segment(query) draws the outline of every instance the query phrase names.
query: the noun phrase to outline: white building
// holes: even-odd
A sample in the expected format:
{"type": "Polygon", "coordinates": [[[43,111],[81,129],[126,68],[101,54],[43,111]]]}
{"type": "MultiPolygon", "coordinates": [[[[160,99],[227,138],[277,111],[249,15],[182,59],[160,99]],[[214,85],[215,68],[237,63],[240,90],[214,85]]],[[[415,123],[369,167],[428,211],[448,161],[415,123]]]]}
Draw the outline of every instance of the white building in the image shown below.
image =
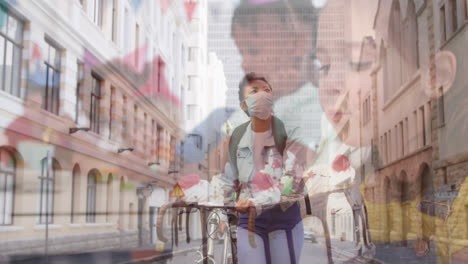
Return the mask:
{"type": "MultiPolygon", "coordinates": [[[[149,229],[153,228],[158,206],[168,201],[169,193],[176,181],[181,161],[175,158],[175,144],[184,137],[183,112],[185,89],[190,87],[188,76],[199,73],[202,84],[204,59],[195,65],[186,62],[189,46],[198,43],[205,54],[203,34],[192,39],[193,24],[189,23],[182,1],[174,1],[168,6],[160,6],[161,1],[95,0],[73,0],[65,1],[37,0],[33,1],[3,1],[0,5],[2,20],[0,38],[8,46],[0,51],[2,58],[2,76],[8,76],[0,86],[0,149],[2,164],[0,168],[0,186],[5,191],[1,193],[0,255],[42,254],[44,250],[44,233],[47,225],[49,232],[49,253],[66,253],[115,248],[125,248],[156,241],[149,229]],[[151,184],[154,190],[149,199],[136,194],[151,184]],[[47,151],[51,154],[51,173],[47,174],[47,151]]],[[[202,1],[199,7],[207,5],[202,1]]]]}

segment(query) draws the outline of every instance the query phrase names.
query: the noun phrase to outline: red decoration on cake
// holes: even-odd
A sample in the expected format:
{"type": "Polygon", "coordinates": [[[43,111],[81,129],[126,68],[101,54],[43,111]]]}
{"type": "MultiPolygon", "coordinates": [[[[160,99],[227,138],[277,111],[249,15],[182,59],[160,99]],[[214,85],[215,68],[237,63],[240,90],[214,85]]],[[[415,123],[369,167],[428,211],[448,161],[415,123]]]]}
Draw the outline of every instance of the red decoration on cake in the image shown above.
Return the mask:
{"type": "Polygon", "coordinates": [[[350,165],[349,159],[346,156],[342,155],[338,155],[333,162],[332,167],[333,170],[337,172],[345,171],[349,169],[350,165]]]}
{"type": "Polygon", "coordinates": [[[197,2],[187,1],[184,4],[188,21],[191,21],[196,7],[197,6],[197,2]]]}

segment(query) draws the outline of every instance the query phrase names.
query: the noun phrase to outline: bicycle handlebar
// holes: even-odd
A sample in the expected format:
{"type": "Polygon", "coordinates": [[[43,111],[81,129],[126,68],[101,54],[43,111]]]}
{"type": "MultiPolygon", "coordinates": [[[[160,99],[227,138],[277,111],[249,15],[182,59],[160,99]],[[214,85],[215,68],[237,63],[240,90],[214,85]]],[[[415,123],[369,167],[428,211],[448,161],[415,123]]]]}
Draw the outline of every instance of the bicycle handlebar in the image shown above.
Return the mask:
{"type": "MultiPolygon", "coordinates": [[[[174,239],[176,246],[178,243],[178,230],[177,224],[179,224],[180,231],[181,229],[182,218],[181,214],[177,208],[181,208],[190,209],[182,212],[187,214],[186,217],[186,235],[187,243],[191,242],[190,241],[189,228],[188,222],[191,209],[195,209],[211,211],[216,209],[225,210],[237,211],[235,206],[218,205],[214,205],[200,204],[195,202],[193,203],[188,203],[184,201],[178,201],[169,203],[161,207],[158,215],[157,222],[156,230],[158,238],[164,243],[169,240],[164,236],[163,231],[163,220],[167,209],[171,208],[173,209],[172,216],[173,218],[171,222],[175,226],[173,232],[174,239]]],[[[250,244],[253,249],[257,247],[255,240],[255,230],[256,208],[252,206],[248,208],[249,213],[248,226],[248,239],[250,244]]],[[[288,203],[292,202],[296,202],[305,197],[301,196],[294,196],[294,198],[287,201],[288,203]]],[[[270,205],[262,206],[261,210],[267,210],[279,205],[277,204],[270,205]]]]}

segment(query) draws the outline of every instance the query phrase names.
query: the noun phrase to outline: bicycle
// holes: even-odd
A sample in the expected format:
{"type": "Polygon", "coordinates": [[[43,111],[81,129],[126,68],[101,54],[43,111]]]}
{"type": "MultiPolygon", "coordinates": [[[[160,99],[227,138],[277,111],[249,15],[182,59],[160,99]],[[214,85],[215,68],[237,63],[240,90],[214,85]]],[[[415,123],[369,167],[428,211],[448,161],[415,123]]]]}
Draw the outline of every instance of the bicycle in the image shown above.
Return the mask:
{"type": "MultiPolygon", "coordinates": [[[[237,264],[237,227],[239,215],[234,206],[222,206],[193,203],[187,203],[183,201],[178,201],[164,205],[161,209],[158,216],[156,229],[159,240],[166,243],[168,240],[163,233],[163,220],[167,209],[172,209],[171,232],[173,244],[178,245],[178,233],[181,229],[182,217],[184,213],[186,216],[186,236],[187,244],[191,242],[189,224],[190,215],[194,209],[200,211],[200,217],[202,230],[202,249],[200,254],[200,258],[196,263],[211,264],[215,264],[214,255],[214,242],[215,238],[212,235],[216,233],[220,223],[220,219],[218,213],[212,212],[222,212],[226,214],[228,218],[228,224],[225,231],[223,250],[223,264],[237,264]],[[218,216],[217,220],[214,218],[218,216]]],[[[256,247],[253,234],[255,223],[255,208],[250,208],[249,227],[249,240],[252,246],[256,247]]]]}
{"type": "MultiPolygon", "coordinates": [[[[190,243],[189,224],[189,216],[193,209],[199,209],[202,228],[202,250],[200,259],[196,263],[211,264],[215,264],[213,256],[213,248],[214,240],[211,236],[208,238],[208,212],[215,210],[225,211],[228,216],[228,224],[226,232],[228,239],[224,241],[224,256],[223,263],[234,264],[238,264],[237,253],[237,227],[239,218],[239,214],[234,206],[224,206],[189,203],[182,201],[178,201],[164,205],[160,210],[157,221],[157,236],[163,243],[169,240],[163,235],[163,219],[167,209],[172,208],[171,234],[173,243],[178,244],[178,222],[181,229],[182,215],[186,213],[186,231],[187,243],[190,243]],[[228,253],[228,246],[230,246],[230,256],[228,253]]],[[[306,215],[315,216],[321,220],[324,231],[325,239],[325,244],[327,252],[328,263],[333,263],[330,236],[326,218],[327,196],[333,193],[343,192],[342,188],[310,196],[308,195],[292,195],[283,203],[290,204],[303,200],[304,204],[306,215]]],[[[248,240],[251,247],[256,249],[255,234],[255,225],[256,211],[255,207],[249,207],[248,232],[248,240]]],[[[272,208],[278,204],[265,206],[261,210],[267,210],[272,208]]],[[[212,222],[214,228],[220,223],[212,222]]]]}

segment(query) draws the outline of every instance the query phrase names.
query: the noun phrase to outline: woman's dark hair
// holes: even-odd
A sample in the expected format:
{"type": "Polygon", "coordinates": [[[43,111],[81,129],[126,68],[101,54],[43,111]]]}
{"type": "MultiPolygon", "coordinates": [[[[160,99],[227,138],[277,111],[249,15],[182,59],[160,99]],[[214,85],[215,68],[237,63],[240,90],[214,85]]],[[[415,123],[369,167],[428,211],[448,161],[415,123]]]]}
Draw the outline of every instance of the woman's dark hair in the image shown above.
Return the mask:
{"type": "Polygon", "coordinates": [[[254,81],[260,80],[266,82],[270,87],[271,90],[272,88],[270,84],[266,79],[265,77],[255,74],[257,73],[251,72],[247,74],[246,74],[239,84],[239,91],[238,89],[239,100],[241,103],[244,99],[244,90],[246,86],[250,83],[254,81]]]}

